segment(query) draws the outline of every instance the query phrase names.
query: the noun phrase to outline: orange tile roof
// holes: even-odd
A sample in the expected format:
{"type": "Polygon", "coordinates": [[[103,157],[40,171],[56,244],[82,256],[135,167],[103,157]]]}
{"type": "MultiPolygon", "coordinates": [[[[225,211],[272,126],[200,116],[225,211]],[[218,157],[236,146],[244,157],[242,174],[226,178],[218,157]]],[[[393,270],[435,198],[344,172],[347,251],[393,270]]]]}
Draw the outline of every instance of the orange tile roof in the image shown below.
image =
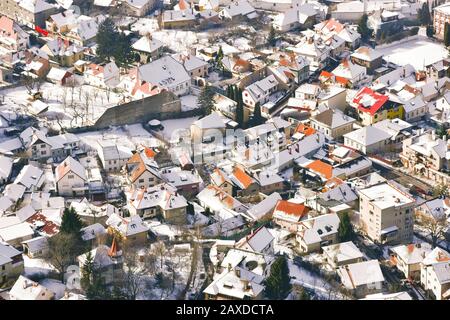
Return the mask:
{"type": "Polygon", "coordinates": [[[309,208],[302,204],[290,202],[286,200],[279,200],[275,208],[275,211],[280,211],[288,215],[293,215],[298,217],[302,217],[306,215],[309,211],[309,208]]]}
{"type": "Polygon", "coordinates": [[[252,177],[247,174],[244,170],[237,166],[235,166],[233,172],[233,174],[238,181],[242,184],[244,188],[248,188],[251,184],[253,181],[252,177]]]}
{"type": "Polygon", "coordinates": [[[149,158],[153,158],[156,154],[154,150],[150,148],[146,147],[145,150],[145,155],[149,158]]]}
{"type": "Polygon", "coordinates": [[[309,136],[314,134],[315,132],[316,134],[316,130],[309,126],[307,126],[301,123],[297,126],[296,131],[296,132],[304,134],[305,136],[309,136]]]}
{"type": "Polygon", "coordinates": [[[322,176],[327,179],[331,179],[333,176],[333,167],[330,165],[319,160],[315,160],[306,166],[306,167],[322,176]]]}

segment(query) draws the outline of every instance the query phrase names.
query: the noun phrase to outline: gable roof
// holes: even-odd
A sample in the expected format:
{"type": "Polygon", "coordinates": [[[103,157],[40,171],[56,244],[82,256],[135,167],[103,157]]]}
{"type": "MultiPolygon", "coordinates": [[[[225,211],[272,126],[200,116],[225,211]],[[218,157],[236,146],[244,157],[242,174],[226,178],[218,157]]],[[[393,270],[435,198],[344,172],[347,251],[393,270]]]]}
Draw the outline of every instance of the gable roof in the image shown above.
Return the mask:
{"type": "Polygon", "coordinates": [[[55,176],[56,182],[60,181],[64,176],[70,172],[74,173],[82,179],[87,181],[86,172],[86,171],[82,164],[70,156],[68,156],[65,160],[56,167],[55,172],[55,176]]]}

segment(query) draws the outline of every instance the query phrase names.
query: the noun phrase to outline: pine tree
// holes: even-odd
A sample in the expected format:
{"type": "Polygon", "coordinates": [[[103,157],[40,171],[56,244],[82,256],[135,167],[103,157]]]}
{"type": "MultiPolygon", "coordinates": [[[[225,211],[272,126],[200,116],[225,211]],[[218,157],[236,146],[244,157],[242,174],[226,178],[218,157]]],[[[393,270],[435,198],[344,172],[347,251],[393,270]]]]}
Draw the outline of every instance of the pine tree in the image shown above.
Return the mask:
{"type": "Polygon", "coordinates": [[[267,40],[268,45],[273,46],[276,44],[276,32],[272,24],[271,26],[267,40]]]}
{"type": "Polygon", "coordinates": [[[222,68],[223,70],[222,61],[222,60],[224,56],[223,50],[221,46],[220,46],[216,56],[215,58],[216,64],[218,68],[222,68]]]}
{"type": "Polygon", "coordinates": [[[214,106],[214,102],[213,100],[214,94],[215,94],[213,89],[208,85],[206,85],[202,90],[199,97],[198,98],[198,104],[203,110],[205,115],[207,115],[211,113],[214,106]]]}
{"type": "Polygon", "coordinates": [[[272,265],[270,271],[270,276],[266,279],[265,284],[266,285],[265,292],[266,296],[270,299],[278,300],[285,299],[291,290],[292,286],[290,282],[289,270],[285,256],[280,256],[282,257],[278,257],[272,265]]]}
{"type": "Polygon", "coordinates": [[[113,20],[108,17],[99,25],[98,30],[96,37],[96,41],[97,45],[96,53],[97,57],[103,60],[110,60],[114,54],[114,50],[110,50],[115,47],[115,40],[119,35],[113,20]]]}
{"type": "Polygon", "coordinates": [[[367,41],[370,39],[372,32],[371,28],[370,30],[367,24],[368,20],[368,18],[367,14],[363,14],[363,15],[359,21],[358,24],[357,30],[361,35],[361,37],[363,41],[367,41]]]}
{"type": "Polygon", "coordinates": [[[426,26],[430,25],[432,22],[428,4],[427,2],[423,3],[423,4],[421,9],[419,9],[418,16],[421,25],[426,26]]]}
{"type": "Polygon", "coordinates": [[[446,22],[444,28],[444,44],[447,48],[450,44],[450,35],[449,24],[450,23],[446,22]]]}
{"type": "Polygon", "coordinates": [[[134,60],[134,55],[132,50],[130,50],[131,44],[131,37],[119,32],[116,27],[113,20],[110,18],[106,18],[99,26],[96,37],[97,47],[96,53],[98,58],[104,61],[111,61],[113,58],[117,65],[125,67],[134,60]]]}
{"type": "Polygon", "coordinates": [[[82,276],[80,282],[81,286],[84,291],[88,290],[91,285],[93,275],[95,271],[95,269],[93,257],[91,251],[87,251],[89,252],[86,255],[86,259],[83,265],[82,272],[82,276]]]}
{"type": "Polygon", "coordinates": [[[338,237],[340,242],[350,241],[354,239],[354,232],[353,227],[351,223],[350,218],[347,212],[344,212],[344,213],[341,218],[338,230],[338,237]]]}
{"type": "Polygon", "coordinates": [[[255,106],[253,113],[252,120],[252,126],[256,126],[264,123],[265,121],[265,120],[261,113],[261,108],[259,103],[258,102],[255,106]]]}
{"type": "Polygon", "coordinates": [[[79,216],[75,211],[74,208],[65,208],[62,218],[60,230],[62,233],[78,235],[80,234],[81,228],[83,228],[83,224],[79,216]]]}

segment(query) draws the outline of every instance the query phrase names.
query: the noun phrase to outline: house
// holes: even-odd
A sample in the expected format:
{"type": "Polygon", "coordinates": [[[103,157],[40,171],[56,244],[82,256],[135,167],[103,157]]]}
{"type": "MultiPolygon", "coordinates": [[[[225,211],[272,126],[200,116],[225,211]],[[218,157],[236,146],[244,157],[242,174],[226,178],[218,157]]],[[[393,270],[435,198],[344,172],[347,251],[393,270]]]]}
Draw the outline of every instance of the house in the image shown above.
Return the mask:
{"type": "Polygon", "coordinates": [[[143,222],[139,215],[134,215],[128,218],[124,218],[115,213],[114,213],[107,219],[106,224],[108,227],[108,233],[118,237],[118,239],[128,244],[133,245],[138,244],[142,244],[146,243],[147,239],[148,232],[148,228],[143,222]]]}
{"type": "Polygon", "coordinates": [[[367,24],[369,28],[373,31],[374,36],[378,39],[380,38],[382,34],[389,35],[395,34],[399,32],[403,31],[404,23],[404,15],[398,12],[397,10],[393,11],[388,10],[384,10],[376,11],[371,14],[368,19],[367,24]]]}
{"type": "Polygon", "coordinates": [[[285,186],[283,178],[278,174],[270,170],[262,170],[259,172],[254,174],[254,178],[257,182],[259,186],[259,191],[264,194],[269,195],[275,192],[279,191],[283,191],[285,186]]]}
{"type": "Polygon", "coordinates": [[[205,300],[258,300],[263,298],[265,286],[264,281],[270,274],[270,266],[274,259],[260,253],[233,248],[228,251],[222,261],[218,261],[219,268],[214,275],[214,280],[207,286],[203,292],[205,296],[205,300]]]}
{"type": "Polygon", "coordinates": [[[450,169],[450,162],[449,145],[448,141],[439,138],[434,131],[427,131],[408,138],[403,141],[403,150],[400,155],[400,159],[404,167],[411,173],[417,174],[419,176],[423,176],[438,183],[448,184],[450,180],[449,176],[442,171],[450,169]]]}
{"type": "MultiPolygon", "coordinates": [[[[89,251],[91,257],[92,257],[94,268],[97,269],[102,279],[102,281],[105,285],[109,285],[114,283],[118,279],[121,274],[123,266],[123,262],[122,253],[118,248],[117,242],[114,238],[111,248],[105,245],[101,245],[89,251]]],[[[79,263],[80,274],[83,274],[83,269],[85,266],[86,261],[88,257],[88,252],[77,257],[78,265],[79,263]]]]}
{"type": "Polygon", "coordinates": [[[69,40],[63,40],[60,38],[49,41],[40,49],[48,55],[50,62],[53,66],[68,67],[72,67],[78,61],[84,59],[84,48],[75,44],[69,42],[69,40]]]}
{"type": "Polygon", "coordinates": [[[99,26],[103,22],[106,17],[104,15],[100,15],[93,17],[82,15],[77,17],[76,25],[67,32],[61,35],[62,39],[68,40],[79,46],[84,47],[89,47],[95,45],[99,26]]]}
{"type": "Polygon", "coordinates": [[[438,219],[445,217],[450,218],[450,199],[447,197],[439,197],[434,199],[426,201],[419,206],[415,209],[416,216],[426,216],[431,218],[438,219]]]}
{"type": "Polygon", "coordinates": [[[258,17],[258,15],[254,7],[246,0],[235,0],[228,5],[223,8],[219,13],[220,18],[225,19],[234,19],[241,18],[254,19],[258,17]]]}
{"type": "Polygon", "coordinates": [[[179,167],[170,167],[162,169],[161,174],[161,178],[168,183],[175,187],[180,194],[186,198],[190,198],[194,196],[201,190],[201,186],[203,186],[203,180],[196,170],[183,170],[179,167]]]}
{"type": "Polygon", "coordinates": [[[434,15],[433,16],[433,27],[435,31],[436,37],[442,39],[444,38],[444,34],[445,24],[448,20],[450,17],[450,4],[446,3],[444,3],[434,8],[433,11],[434,15]]]}
{"type": "Polygon", "coordinates": [[[55,84],[57,84],[61,86],[64,86],[72,76],[73,74],[70,72],[66,70],[55,67],[52,67],[47,75],[47,80],[55,84]]]}
{"type": "Polygon", "coordinates": [[[375,154],[388,151],[388,146],[390,142],[392,135],[385,131],[374,126],[369,125],[356,130],[350,132],[343,135],[344,139],[344,146],[360,151],[364,154],[375,154]]]}
{"type": "Polygon", "coordinates": [[[145,16],[158,5],[158,1],[154,0],[125,0],[122,4],[122,8],[120,9],[124,9],[126,14],[133,16],[141,17],[145,16]]]}
{"type": "Polygon", "coordinates": [[[0,4],[0,12],[10,18],[15,20],[18,23],[26,26],[33,29],[37,27],[45,28],[45,21],[53,14],[57,12],[58,6],[49,3],[44,0],[15,0],[13,1],[2,1],[0,4]]]}
{"type": "Polygon", "coordinates": [[[26,221],[22,223],[18,223],[10,225],[6,227],[0,228],[0,240],[16,248],[21,248],[21,242],[31,239],[34,235],[34,231],[26,221]]]}
{"type": "Polygon", "coordinates": [[[390,100],[388,96],[378,93],[367,87],[363,87],[355,95],[350,105],[357,109],[362,124],[366,126],[386,119],[403,118],[403,109],[401,105],[390,100]]]}
{"type": "Polygon", "coordinates": [[[136,81],[136,85],[142,85],[143,82],[147,83],[152,86],[160,87],[172,92],[179,96],[189,93],[191,84],[191,78],[181,63],[180,63],[170,56],[165,56],[147,64],[143,65],[138,68],[138,77],[136,81]]]}
{"type": "Polygon", "coordinates": [[[350,59],[345,59],[330,73],[335,77],[337,82],[339,82],[339,78],[343,80],[340,82],[345,84],[345,87],[358,87],[366,78],[366,68],[357,64],[353,63],[350,59]]]}
{"type": "Polygon", "coordinates": [[[381,292],[383,284],[385,280],[378,261],[376,260],[370,260],[368,261],[360,262],[347,265],[340,267],[337,271],[342,283],[347,289],[351,290],[359,297],[363,297],[370,293],[377,293],[381,292]]]}
{"type": "Polygon", "coordinates": [[[121,169],[127,162],[132,155],[132,152],[128,148],[118,145],[114,142],[110,140],[97,140],[97,151],[104,170],[108,172],[116,172],[121,170],[121,169]]]}
{"type": "Polygon", "coordinates": [[[276,192],[275,192],[269,195],[268,195],[268,196],[258,203],[254,205],[248,209],[247,214],[255,220],[259,221],[264,220],[266,220],[272,218],[273,212],[279,201],[282,200],[280,194],[276,192]]]}
{"type": "Polygon", "coordinates": [[[362,46],[354,51],[350,56],[351,61],[354,63],[364,67],[367,69],[368,74],[372,74],[377,69],[381,67],[382,63],[382,54],[373,49],[369,47],[362,46]]]}
{"type": "Polygon", "coordinates": [[[54,300],[55,293],[40,284],[25,277],[20,275],[14,285],[11,289],[9,293],[10,300],[54,300]]]}
{"type": "Polygon", "coordinates": [[[307,253],[320,250],[322,246],[325,246],[337,243],[337,237],[340,220],[337,214],[325,214],[319,216],[300,221],[297,227],[296,240],[301,251],[307,253]]]}
{"type": "MultiPolygon", "coordinates": [[[[266,58],[274,61],[274,66],[282,68],[279,73],[283,72],[286,77],[290,80],[292,74],[293,74],[295,83],[298,84],[305,82],[309,78],[310,74],[309,66],[310,62],[304,56],[298,55],[293,52],[276,52],[266,58]]],[[[282,79],[277,78],[278,82],[282,79]]]]}
{"type": "Polygon", "coordinates": [[[187,28],[195,26],[197,23],[197,18],[194,13],[194,9],[187,9],[183,10],[164,10],[161,17],[160,24],[161,29],[172,29],[187,28]]]}
{"type": "Polygon", "coordinates": [[[22,242],[23,253],[32,259],[45,257],[48,253],[49,249],[48,244],[48,237],[44,236],[39,236],[22,242]]]}
{"type": "Polygon", "coordinates": [[[29,47],[29,34],[24,31],[19,25],[18,23],[11,19],[6,16],[0,16],[0,47],[6,50],[14,52],[21,52],[29,47]]]}
{"type": "Polygon", "coordinates": [[[10,245],[5,243],[0,243],[0,285],[5,284],[9,279],[14,279],[24,271],[24,264],[23,260],[22,253],[10,245]]]}
{"type": "Polygon", "coordinates": [[[266,227],[260,227],[259,229],[255,230],[252,229],[251,233],[237,242],[235,247],[244,250],[257,253],[272,255],[274,254],[274,237],[266,227]]]}
{"type": "Polygon", "coordinates": [[[129,182],[133,187],[137,189],[141,188],[145,188],[154,186],[162,182],[162,178],[158,168],[158,165],[154,159],[154,156],[157,154],[150,148],[144,147],[133,154],[126,163],[125,167],[127,174],[127,178],[129,182]]]}
{"type": "Polygon", "coordinates": [[[379,293],[366,295],[366,297],[359,300],[413,300],[413,299],[408,292],[404,291],[401,292],[393,293],[384,294],[386,293],[379,293]]]}
{"type": "Polygon", "coordinates": [[[418,121],[422,119],[427,113],[428,112],[428,108],[427,104],[423,98],[420,94],[407,101],[403,104],[404,116],[404,120],[410,123],[418,121]]]}
{"type": "Polygon", "coordinates": [[[86,70],[83,75],[85,83],[93,86],[105,89],[106,88],[114,88],[119,84],[120,80],[120,70],[114,62],[109,62],[103,66],[92,63],[88,65],[86,70]]]}
{"type": "Polygon", "coordinates": [[[55,180],[59,196],[78,196],[85,195],[86,191],[88,190],[87,183],[86,169],[81,163],[70,156],[69,156],[55,168],[55,180]]]}
{"type": "Polygon", "coordinates": [[[279,200],[276,205],[273,212],[273,222],[281,227],[281,228],[289,230],[291,232],[296,232],[301,221],[307,219],[310,208],[302,203],[296,203],[291,201],[285,200],[279,200]]]}
{"type": "Polygon", "coordinates": [[[236,195],[239,197],[247,197],[256,196],[259,191],[259,186],[258,182],[249,175],[241,165],[235,165],[232,170],[230,175],[230,179],[233,183],[234,186],[232,195],[236,195]]]}
{"type": "Polygon", "coordinates": [[[150,33],[137,40],[132,46],[132,47],[139,55],[141,63],[148,63],[155,59],[159,58],[161,56],[163,47],[164,47],[164,43],[152,37],[150,33]]]}
{"type": "Polygon", "coordinates": [[[420,280],[421,268],[421,264],[423,260],[431,251],[431,249],[427,243],[418,243],[414,244],[401,245],[397,246],[390,249],[392,252],[391,256],[391,260],[392,264],[396,266],[405,276],[405,278],[413,280],[420,280]]]}
{"type": "Polygon", "coordinates": [[[436,300],[448,300],[450,296],[450,254],[447,252],[437,247],[432,250],[422,261],[421,266],[421,283],[424,289],[433,294],[436,300]]]}
{"type": "Polygon", "coordinates": [[[278,90],[278,82],[273,75],[271,75],[246,87],[243,91],[242,96],[244,104],[253,110],[256,105],[257,104],[261,105],[260,106],[269,101],[269,97],[278,90]]]}
{"type": "Polygon", "coordinates": [[[6,185],[11,177],[11,176],[13,164],[13,160],[12,158],[0,155],[0,185],[6,185]]]}
{"type": "Polygon", "coordinates": [[[138,215],[144,219],[158,216],[162,216],[168,222],[176,224],[184,224],[186,221],[186,209],[188,205],[184,196],[180,195],[175,187],[169,184],[161,184],[151,187],[138,189],[127,193],[128,205],[128,209],[132,215],[138,215]]]}
{"type": "Polygon", "coordinates": [[[332,268],[336,269],[342,266],[355,263],[362,262],[364,256],[362,253],[352,241],[340,243],[322,247],[323,255],[325,257],[326,261],[332,268]]]}
{"type": "Polygon", "coordinates": [[[233,194],[233,183],[229,177],[229,175],[220,168],[215,168],[211,174],[210,176],[211,184],[219,188],[227,193],[231,195],[233,194]]]}
{"type": "Polygon", "coordinates": [[[394,244],[399,243],[410,243],[413,236],[413,229],[414,221],[413,210],[416,204],[414,198],[392,181],[378,184],[358,191],[360,198],[360,222],[362,230],[367,234],[369,238],[380,243],[390,243],[394,244]]]}
{"type": "MultiPolygon", "coordinates": [[[[198,80],[198,78],[206,78],[209,73],[209,64],[205,61],[196,56],[189,54],[178,53],[171,56],[174,58],[174,59],[183,65],[186,71],[190,76],[193,81],[198,80]]],[[[206,84],[203,82],[199,82],[195,82],[200,86],[202,84],[206,84]]]]}
{"type": "Polygon", "coordinates": [[[338,110],[327,109],[327,110],[317,114],[311,118],[311,127],[316,130],[321,132],[330,139],[336,139],[352,131],[353,129],[353,125],[356,121],[356,120],[346,115],[338,110]]]}
{"type": "Polygon", "coordinates": [[[194,143],[201,144],[202,142],[207,143],[223,144],[223,137],[225,133],[226,126],[225,122],[225,118],[216,112],[211,112],[210,114],[193,122],[190,127],[191,138],[194,143]]]}
{"type": "Polygon", "coordinates": [[[24,166],[14,181],[14,184],[18,184],[26,187],[25,192],[31,192],[39,190],[43,186],[46,179],[44,173],[44,171],[35,166],[29,164],[24,166]]]}

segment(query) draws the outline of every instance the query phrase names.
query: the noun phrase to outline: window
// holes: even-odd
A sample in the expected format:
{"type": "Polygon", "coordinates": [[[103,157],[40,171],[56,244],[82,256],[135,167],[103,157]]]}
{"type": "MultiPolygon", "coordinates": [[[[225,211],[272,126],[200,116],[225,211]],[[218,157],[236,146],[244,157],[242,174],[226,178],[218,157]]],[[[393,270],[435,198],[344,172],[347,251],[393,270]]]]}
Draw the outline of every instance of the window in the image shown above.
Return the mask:
{"type": "Polygon", "coordinates": [[[45,155],[46,153],[45,149],[44,151],[41,151],[41,155],[45,155]]]}
{"type": "Polygon", "coordinates": [[[44,148],[47,146],[45,144],[40,144],[42,145],[39,147],[44,148]]]}
{"type": "Polygon", "coordinates": [[[139,183],[144,183],[144,179],[139,179],[139,183]]]}
{"type": "Polygon", "coordinates": [[[68,179],[74,179],[74,175],[68,175],[68,179]]]}

